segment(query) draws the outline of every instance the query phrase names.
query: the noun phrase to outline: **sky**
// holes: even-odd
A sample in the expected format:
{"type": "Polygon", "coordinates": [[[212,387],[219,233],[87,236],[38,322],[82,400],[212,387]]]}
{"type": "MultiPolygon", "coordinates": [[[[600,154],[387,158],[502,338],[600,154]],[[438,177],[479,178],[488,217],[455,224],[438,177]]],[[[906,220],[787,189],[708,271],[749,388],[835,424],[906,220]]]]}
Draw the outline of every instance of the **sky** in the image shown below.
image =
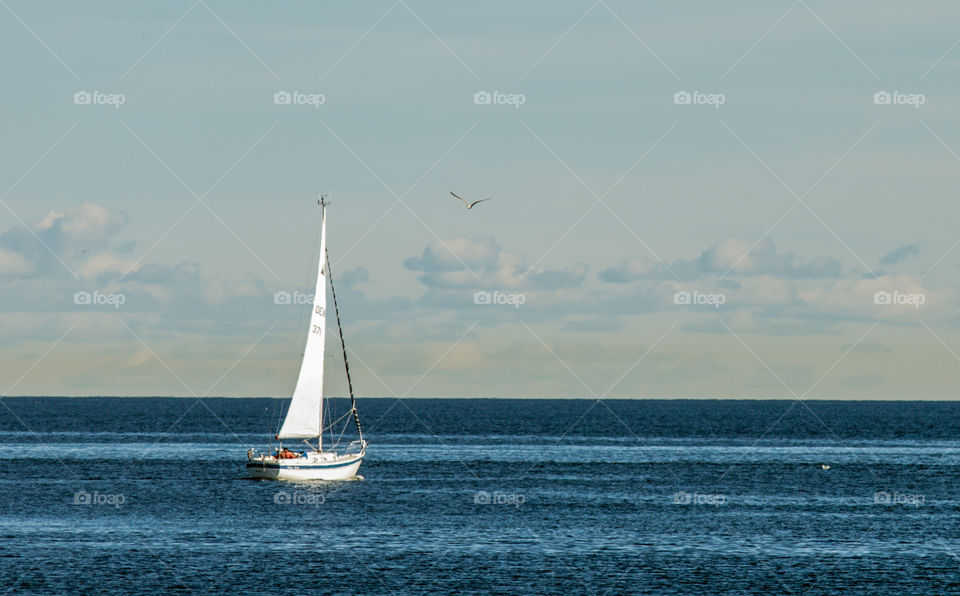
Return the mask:
{"type": "MultiPolygon", "coordinates": [[[[958,316],[960,123],[957,119],[960,9],[952,2],[631,2],[612,0],[457,3],[424,1],[239,3],[221,1],[48,3],[0,1],[2,154],[0,158],[0,389],[7,395],[290,396],[306,332],[306,301],[315,275],[320,193],[330,192],[328,247],[357,391],[360,396],[642,398],[955,399],[960,375],[958,316]],[[493,197],[469,210],[448,194],[451,190],[471,200],[493,197]]],[[[346,383],[331,374],[327,393],[342,396],[346,383]]],[[[335,335],[328,344],[332,369],[337,369],[335,335]]]]}

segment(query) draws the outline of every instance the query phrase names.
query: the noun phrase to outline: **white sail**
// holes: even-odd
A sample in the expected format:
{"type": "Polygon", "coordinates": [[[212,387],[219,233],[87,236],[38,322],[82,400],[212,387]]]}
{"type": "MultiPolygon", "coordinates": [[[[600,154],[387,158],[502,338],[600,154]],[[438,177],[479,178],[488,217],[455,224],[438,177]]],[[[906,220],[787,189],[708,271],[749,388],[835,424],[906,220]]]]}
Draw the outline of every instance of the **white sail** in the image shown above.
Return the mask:
{"type": "Polygon", "coordinates": [[[326,227],[325,204],[321,210],[321,236],[318,273],[309,330],[298,379],[291,404],[278,436],[280,439],[320,437],[322,428],[322,407],[323,399],[324,359],[326,308],[326,227]]]}

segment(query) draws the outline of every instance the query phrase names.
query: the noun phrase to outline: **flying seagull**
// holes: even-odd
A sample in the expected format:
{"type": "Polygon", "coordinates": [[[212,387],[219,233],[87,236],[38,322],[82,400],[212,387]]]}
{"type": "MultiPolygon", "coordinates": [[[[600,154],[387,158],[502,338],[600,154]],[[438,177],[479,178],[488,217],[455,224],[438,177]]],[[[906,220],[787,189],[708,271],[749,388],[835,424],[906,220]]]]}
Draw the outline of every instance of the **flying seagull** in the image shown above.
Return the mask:
{"type": "Polygon", "coordinates": [[[490,200],[491,197],[471,202],[468,202],[464,199],[455,193],[450,190],[450,194],[464,203],[467,209],[471,209],[472,208],[479,203],[490,200]]]}

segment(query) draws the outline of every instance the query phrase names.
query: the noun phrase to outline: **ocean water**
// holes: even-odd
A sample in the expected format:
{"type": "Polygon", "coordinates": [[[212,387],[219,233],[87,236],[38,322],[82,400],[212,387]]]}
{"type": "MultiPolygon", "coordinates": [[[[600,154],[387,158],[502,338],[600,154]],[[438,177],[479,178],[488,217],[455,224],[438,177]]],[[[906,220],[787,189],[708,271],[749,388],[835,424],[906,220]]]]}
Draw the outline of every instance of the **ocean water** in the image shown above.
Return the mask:
{"type": "Polygon", "coordinates": [[[370,447],[358,482],[295,484],[245,479],[245,449],[265,445],[277,418],[278,399],[75,398],[5,398],[0,415],[0,589],[15,593],[350,593],[777,594],[960,594],[960,403],[625,400],[430,400],[363,399],[359,405],[370,447]]]}

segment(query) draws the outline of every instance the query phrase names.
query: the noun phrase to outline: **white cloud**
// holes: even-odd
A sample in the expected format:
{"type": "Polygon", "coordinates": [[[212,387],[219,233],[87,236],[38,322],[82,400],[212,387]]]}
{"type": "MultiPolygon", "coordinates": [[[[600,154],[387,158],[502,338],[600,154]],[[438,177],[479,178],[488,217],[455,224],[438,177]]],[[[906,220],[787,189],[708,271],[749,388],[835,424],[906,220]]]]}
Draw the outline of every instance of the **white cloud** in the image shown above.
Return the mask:
{"type": "Polygon", "coordinates": [[[33,267],[22,255],[0,248],[0,276],[7,277],[13,277],[29,273],[33,267]]]}
{"type": "Polygon", "coordinates": [[[50,210],[35,226],[35,230],[40,238],[53,249],[61,251],[61,257],[73,251],[83,251],[107,245],[114,237],[116,233],[126,225],[128,220],[126,215],[120,212],[112,211],[103,206],[88,201],[69,208],[63,213],[50,210]]]}
{"type": "Polygon", "coordinates": [[[90,241],[97,242],[109,237],[127,222],[127,218],[124,214],[112,211],[100,205],[88,202],[84,202],[78,206],[72,207],[64,214],[58,214],[54,217],[50,218],[54,213],[47,214],[50,219],[44,218],[48,230],[59,226],[62,230],[64,235],[78,241],[90,241]]]}
{"type": "Polygon", "coordinates": [[[67,273],[64,263],[84,277],[92,277],[115,271],[132,263],[122,252],[130,250],[129,246],[118,249],[115,245],[118,232],[128,223],[126,215],[88,201],[61,212],[51,210],[28,229],[20,225],[13,226],[0,235],[0,254],[9,256],[0,257],[0,275],[30,277],[67,273]]]}
{"type": "Polygon", "coordinates": [[[112,273],[123,274],[137,263],[134,258],[117,255],[109,252],[104,252],[87,257],[75,271],[83,278],[95,278],[103,275],[112,273]]]}
{"type": "Polygon", "coordinates": [[[458,237],[445,240],[437,240],[426,247],[420,257],[413,257],[405,261],[405,266],[410,269],[428,272],[436,272],[459,271],[469,269],[487,270],[498,261],[501,253],[499,245],[491,238],[487,237],[476,238],[458,237]]]}
{"type": "Polygon", "coordinates": [[[645,257],[633,257],[623,261],[613,267],[601,271],[599,275],[602,281],[614,283],[627,283],[641,279],[660,278],[664,277],[665,272],[669,275],[660,263],[652,259],[645,257]]]}
{"type": "Polygon", "coordinates": [[[538,267],[528,268],[525,256],[503,250],[495,240],[489,237],[472,238],[457,237],[446,240],[437,240],[428,245],[420,256],[406,259],[403,264],[407,269],[421,272],[420,281],[429,287],[451,289],[538,289],[549,290],[576,287],[583,284],[590,269],[585,263],[576,263],[566,268],[553,270],[538,267]]]}
{"type": "Polygon", "coordinates": [[[842,279],[828,285],[818,285],[799,291],[798,297],[801,302],[815,312],[839,318],[915,322],[921,314],[925,321],[934,321],[952,315],[957,296],[953,290],[937,290],[926,287],[918,277],[901,275],[862,279],[842,279]],[[878,292],[892,295],[921,297],[922,303],[918,304],[905,300],[899,304],[876,303],[875,296],[878,292]]]}
{"type": "Polygon", "coordinates": [[[730,238],[718,242],[706,249],[694,260],[679,259],[668,267],[643,256],[627,259],[612,267],[600,272],[600,280],[613,283],[628,283],[644,279],[663,279],[677,277],[686,280],[695,280],[706,275],[752,276],[765,275],[795,279],[810,278],[830,278],[841,276],[841,263],[834,258],[819,257],[804,261],[794,253],[780,253],[771,239],[765,238],[755,241],[730,238]]]}

